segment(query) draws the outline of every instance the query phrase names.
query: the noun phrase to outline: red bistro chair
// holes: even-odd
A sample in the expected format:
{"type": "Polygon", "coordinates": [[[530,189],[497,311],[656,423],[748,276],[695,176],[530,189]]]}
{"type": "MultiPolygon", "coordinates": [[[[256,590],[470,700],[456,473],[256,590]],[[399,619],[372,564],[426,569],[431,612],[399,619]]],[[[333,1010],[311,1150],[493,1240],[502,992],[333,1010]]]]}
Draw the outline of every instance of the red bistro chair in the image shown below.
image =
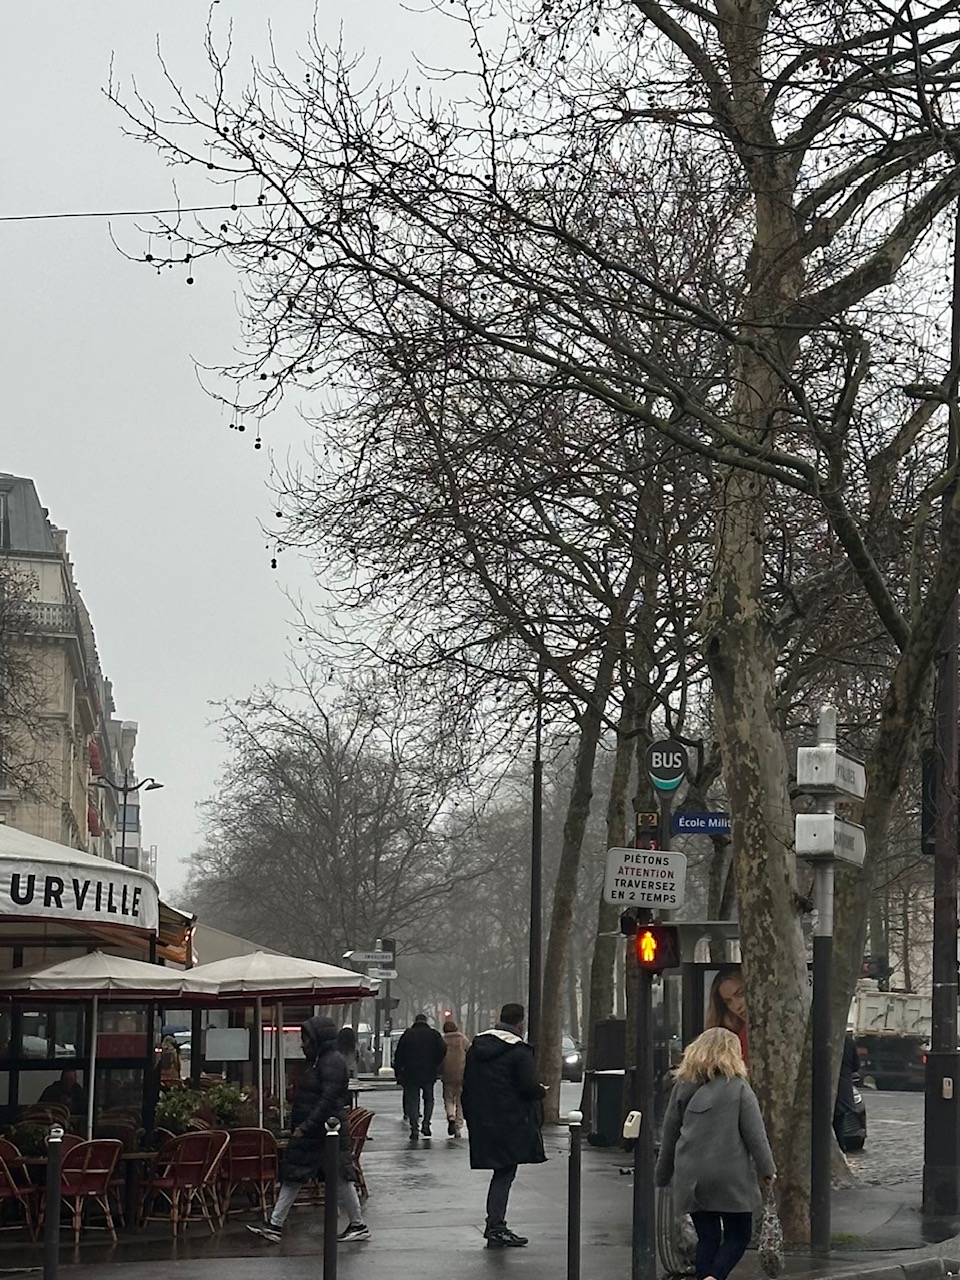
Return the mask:
{"type": "MultiPolygon", "coordinates": [[[[25,1225],[32,1241],[36,1239],[36,1229],[32,1205],[37,1189],[32,1184],[22,1185],[15,1180],[14,1175],[4,1158],[0,1156],[0,1208],[8,1204],[16,1205],[21,1209],[25,1225]]],[[[0,1229],[5,1230],[19,1229],[21,1225],[18,1221],[8,1224],[4,1224],[0,1229]]],[[[6,1146],[13,1146],[7,1142],[6,1146]]]]}
{"type": "Polygon", "coordinates": [[[193,1215],[191,1211],[195,1205],[213,1233],[216,1229],[210,1214],[209,1192],[226,1145],[226,1135],[218,1131],[204,1130],[185,1133],[163,1144],[151,1171],[144,1182],[139,1219],[140,1227],[153,1220],[170,1220],[174,1237],[193,1215]],[[153,1212],[162,1205],[162,1212],[153,1212]]]}
{"type": "Polygon", "coordinates": [[[105,1227],[115,1243],[117,1236],[110,1205],[111,1183],[123,1143],[115,1139],[95,1139],[74,1144],[63,1155],[61,1177],[61,1201],[71,1210],[74,1244],[79,1243],[84,1224],[83,1220],[86,1207],[92,1199],[103,1211],[105,1227]]]}
{"type": "Polygon", "coordinates": [[[269,1130],[257,1128],[241,1128],[231,1131],[229,1144],[220,1165],[221,1227],[229,1215],[232,1197],[237,1190],[242,1188],[253,1192],[260,1210],[265,1217],[268,1210],[268,1200],[272,1203],[278,1170],[277,1146],[275,1137],[269,1130]]]}

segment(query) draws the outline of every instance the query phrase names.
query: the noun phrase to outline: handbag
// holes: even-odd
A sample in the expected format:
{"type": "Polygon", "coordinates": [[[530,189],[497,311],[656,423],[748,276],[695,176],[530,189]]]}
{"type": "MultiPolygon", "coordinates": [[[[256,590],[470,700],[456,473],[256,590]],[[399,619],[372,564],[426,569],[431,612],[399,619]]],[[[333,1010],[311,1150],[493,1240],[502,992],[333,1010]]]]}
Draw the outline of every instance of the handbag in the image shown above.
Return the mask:
{"type": "Polygon", "coordinates": [[[765,1275],[772,1278],[777,1277],[784,1267],[783,1232],[774,1195],[771,1189],[765,1193],[757,1247],[760,1265],[765,1275]]]}

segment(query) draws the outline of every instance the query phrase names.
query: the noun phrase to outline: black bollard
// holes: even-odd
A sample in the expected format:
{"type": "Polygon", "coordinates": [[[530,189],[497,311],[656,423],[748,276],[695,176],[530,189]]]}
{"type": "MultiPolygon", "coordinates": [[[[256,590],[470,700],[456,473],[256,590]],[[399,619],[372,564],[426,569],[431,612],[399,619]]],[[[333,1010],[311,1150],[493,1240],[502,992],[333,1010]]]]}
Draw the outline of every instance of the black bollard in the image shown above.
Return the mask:
{"type": "Polygon", "coordinates": [[[578,1111],[571,1111],[568,1118],[570,1139],[568,1185],[567,1276],[567,1280],[580,1280],[581,1268],[581,1169],[582,1147],[582,1113],[578,1111]]]}
{"type": "Polygon", "coordinates": [[[45,1280],[58,1280],[61,1191],[62,1141],[65,1130],[59,1125],[52,1125],[47,1136],[47,1155],[45,1201],[45,1214],[43,1275],[45,1280]]]}
{"type": "Polygon", "coordinates": [[[336,1280],[337,1275],[338,1223],[338,1198],[337,1194],[339,1173],[340,1122],[334,1116],[326,1121],[326,1135],[324,1145],[324,1229],[323,1252],[323,1280],[336,1280]]]}

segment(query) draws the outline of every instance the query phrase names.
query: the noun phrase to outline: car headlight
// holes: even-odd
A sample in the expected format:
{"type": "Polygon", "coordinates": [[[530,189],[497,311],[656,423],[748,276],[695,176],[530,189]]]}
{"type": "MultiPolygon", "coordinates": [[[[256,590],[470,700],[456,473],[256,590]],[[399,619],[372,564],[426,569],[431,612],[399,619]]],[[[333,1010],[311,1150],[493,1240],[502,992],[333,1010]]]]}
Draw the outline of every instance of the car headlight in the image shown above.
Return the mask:
{"type": "Polygon", "coordinates": [[[579,1054],[572,1054],[565,1056],[564,1060],[566,1064],[571,1065],[575,1065],[579,1060],[579,1054]]]}

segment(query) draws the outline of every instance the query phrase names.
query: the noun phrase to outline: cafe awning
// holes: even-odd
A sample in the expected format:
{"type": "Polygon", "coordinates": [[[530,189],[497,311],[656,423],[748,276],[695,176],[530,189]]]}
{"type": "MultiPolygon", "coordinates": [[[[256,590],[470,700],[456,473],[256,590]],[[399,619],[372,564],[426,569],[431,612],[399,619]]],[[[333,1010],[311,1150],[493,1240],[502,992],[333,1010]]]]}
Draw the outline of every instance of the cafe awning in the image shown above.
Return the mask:
{"type": "Polygon", "coordinates": [[[314,960],[257,951],[250,954],[236,956],[195,967],[191,972],[196,978],[215,981],[222,999],[260,996],[264,1000],[290,1000],[300,998],[309,1003],[346,1003],[377,994],[379,983],[358,972],[314,960]]]}
{"type": "Polygon", "coordinates": [[[54,997],[64,1000],[97,996],[102,1000],[130,999],[216,1001],[217,983],[195,976],[195,970],[179,970],[98,951],[64,961],[0,972],[0,998],[27,995],[54,997]]]}
{"type": "Polygon", "coordinates": [[[156,884],[146,873],[0,824],[0,920],[108,927],[113,930],[155,934],[159,924],[159,898],[156,884]]]}

